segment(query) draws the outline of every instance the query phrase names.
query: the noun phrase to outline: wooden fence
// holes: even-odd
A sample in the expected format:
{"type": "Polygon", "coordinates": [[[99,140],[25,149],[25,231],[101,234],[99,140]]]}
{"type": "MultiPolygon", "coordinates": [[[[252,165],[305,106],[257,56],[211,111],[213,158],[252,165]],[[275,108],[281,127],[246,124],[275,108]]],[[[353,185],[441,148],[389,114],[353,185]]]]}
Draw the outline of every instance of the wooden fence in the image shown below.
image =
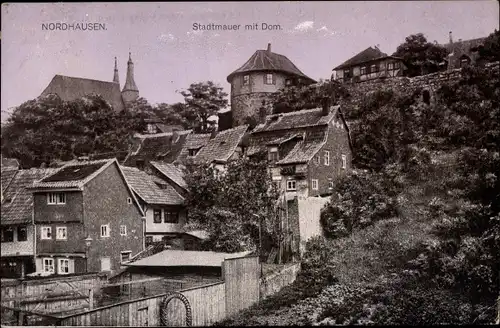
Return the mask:
{"type": "MultiPolygon", "coordinates": [[[[258,302],[259,297],[260,264],[257,256],[225,260],[223,264],[223,282],[212,283],[201,286],[176,291],[189,303],[189,311],[184,303],[177,299],[171,301],[165,312],[169,323],[173,325],[182,326],[186,325],[186,313],[191,312],[193,326],[206,326],[211,325],[258,302]]],[[[69,326],[161,326],[163,300],[173,292],[168,292],[161,294],[123,302],[98,308],[82,313],[67,316],[59,318],[58,325],[69,326]]]]}

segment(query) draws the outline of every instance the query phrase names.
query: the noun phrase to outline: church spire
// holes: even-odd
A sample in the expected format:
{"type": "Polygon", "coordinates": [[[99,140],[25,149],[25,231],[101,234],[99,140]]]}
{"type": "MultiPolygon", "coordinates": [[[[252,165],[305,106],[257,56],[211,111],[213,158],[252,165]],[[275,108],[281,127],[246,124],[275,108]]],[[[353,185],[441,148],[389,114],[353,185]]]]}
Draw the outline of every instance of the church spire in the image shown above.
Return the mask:
{"type": "Polygon", "coordinates": [[[128,102],[136,100],[139,96],[139,91],[136,85],[134,78],[134,65],[131,58],[131,54],[129,51],[129,59],[127,63],[127,70],[126,79],[124,87],[122,91],[122,95],[125,102],[128,102]]]}
{"type": "Polygon", "coordinates": [[[117,64],[117,59],[115,56],[115,62],[114,73],[113,82],[118,83],[119,83],[119,78],[117,64]]]}

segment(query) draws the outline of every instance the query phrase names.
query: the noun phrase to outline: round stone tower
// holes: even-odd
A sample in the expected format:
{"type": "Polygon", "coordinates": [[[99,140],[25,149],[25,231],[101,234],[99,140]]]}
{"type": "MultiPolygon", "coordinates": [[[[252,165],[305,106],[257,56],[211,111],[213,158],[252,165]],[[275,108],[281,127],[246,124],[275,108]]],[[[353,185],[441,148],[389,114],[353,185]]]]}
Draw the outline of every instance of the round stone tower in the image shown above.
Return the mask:
{"type": "Polygon", "coordinates": [[[231,100],[232,122],[232,127],[244,124],[251,118],[261,122],[265,114],[271,114],[272,106],[269,96],[288,85],[310,84],[316,82],[300,71],[286,56],[271,52],[271,45],[269,42],[267,50],[257,50],[243,66],[233,72],[227,77],[227,81],[231,84],[231,100]],[[265,108],[267,113],[262,113],[261,108],[265,108]]]}

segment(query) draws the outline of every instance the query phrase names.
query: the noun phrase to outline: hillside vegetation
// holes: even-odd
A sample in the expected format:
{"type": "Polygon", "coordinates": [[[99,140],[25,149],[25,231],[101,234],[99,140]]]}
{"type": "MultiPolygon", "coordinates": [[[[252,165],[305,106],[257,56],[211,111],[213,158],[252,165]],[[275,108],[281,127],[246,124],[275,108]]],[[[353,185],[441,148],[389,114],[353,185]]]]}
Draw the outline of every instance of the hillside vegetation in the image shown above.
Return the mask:
{"type": "Polygon", "coordinates": [[[499,117],[500,82],[498,69],[467,68],[457,83],[440,87],[429,105],[423,102],[419,90],[410,94],[400,94],[390,91],[378,91],[368,95],[356,112],[349,113],[357,119],[351,127],[357,169],[337,185],[330,202],[323,210],[321,220],[327,238],[316,238],[308,242],[301,272],[295,283],[238,316],[225,321],[225,325],[386,324],[477,324],[494,323],[496,314],[496,300],[499,295],[500,241],[500,134],[499,117]]]}

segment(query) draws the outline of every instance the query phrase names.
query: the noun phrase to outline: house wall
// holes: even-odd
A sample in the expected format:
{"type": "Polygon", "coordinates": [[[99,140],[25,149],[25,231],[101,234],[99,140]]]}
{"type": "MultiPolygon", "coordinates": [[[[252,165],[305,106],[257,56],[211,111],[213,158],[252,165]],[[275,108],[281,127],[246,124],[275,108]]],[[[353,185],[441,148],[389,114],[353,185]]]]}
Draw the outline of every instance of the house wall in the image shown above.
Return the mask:
{"type": "Polygon", "coordinates": [[[147,205],[146,210],[146,234],[153,234],[174,233],[181,232],[184,225],[185,225],[187,213],[186,209],[178,206],[147,205]],[[179,224],[169,223],[164,223],[164,213],[169,210],[179,211],[179,224]],[[154,223],[154,209],[160,209],[162,214],[162,223],[154,223]]]}
{"type": "Polygon", "coordinates": [[[37,255],[52,253],[56,254],[67,253],[85,253],[85,245],[83,240],[86,238],[84,226],[82,223],[69,222],[65,223],[64,222],[58,223],[41,223],[41,222],[36,225],[37,255]],[[67,231],[67,240],[62,240],[56,239],[56,227],[66,227],[67,231]],[[41,232],[43,227],[51,227],[51,239],[41,239],[41,232]]]}
{"type": "Polygon", "coordinates": [[[334,184],[338,179],[346,174],[351,169],[352,153],[349,144],[348,133],[340,117],[336,116],[329,125],[327,139],[325,144],[314,157],[320,156],[319,164],[315,157],[308,164],[308,196],[315,196],[330,193],[329,182],[333,180],[334,184]],[[330,151],[330,161],[329,165],[325,165],[324,158],[325,151],[330,151]],[[312,190],[312,179],[318,179],[318,190],[312,190]],[[346,164],[346,169],[342,169],[342,155],[347,155],[346,164]]]}
{"type": "Polygon", "coordinates": [[[285,80],[289,77],[286,74],[278,72],[273,72],[275,84],[265,84],[264,79],[267,72],[250,72],[247,74],[239,74],[233,77],[231,84],[231,108],[233,119],[233,127],[244,123],[245,118],[249,116],[258,116],[258,112],[262,104],[262,100],[266,101],[267,107],[267,113],[270,114],[272,109],[269,99],[270,99],[270,95],[285,86],[285,80]],[[250,80],[248,85],[243,85],[243,75],[249,75],[250,80]]]}
{"type": "MultiPolygon", "coordinates": [[[[17,229],[19,225],[10,226],[13,230],[14,234],[14,242],[1,242],[1,257],[21,255],[34,255],[34,234],[35,230],[33,225],[29,224],[30,225],[25,225],[27,229],[27,241],[18,241],[18,233],[17,229]]],[[[2,226],[2,229],[8,227],[2,226]]]]}
{"type": "Polygon", "coordinates": [[[132,196],[117,168],[116,164],[112,164],[105,170],[92,180],[86,184],[83,192],[84,196],[85,229],[88,236],[92,238],[91,246],[89,247],[87,255],[87,272],[94,272],[101,271],[101,265],[100,261],[102,257],[109,257],[111,261],[111,271],[119,269],[121,261],[120,258],[120,251],[131,251],[132,256],[143,250],[143,244],[144,232],[142,215],[134,202],[128,204],[127,199],[132,196]],[[110,228],[110,237],[100,237],[100,231],[101,225],[109,224],[110,228]],[[120,225],[125,225],[127,228],[127,236],[120,236],[120,225]]]}
{"type": "Polygon", "coordinates": [[[48,193],[46,192],[36,192],[33,194],[34,208],[34,224],[54,222],[66,222],[70,221],[75,222],[83,222],[83,193],[80,191],[72,191],[70,192],[64,192],[66,195],[66,204],[49,205],[47,197],[48,193]]]}
{"type": "MultiPolygon", "coordinates": [[[[386,59],[364,63],[363,64],[350,67],[351,77],[355,77],[355,82],[361,81],[365,81],[378,78],[385,77],[392,77],[403,76],[403,71],[406,67],[403,62],[394,59],[386,58],[386,59]],[[379,65],[379,71],[373,73],[361,74],[361,67],[367,67],[366,71],[368,71],[368,67],[374,64],[379,65]],[[388,63],[394,63],[398,61],[401,65],[399,69],[388,70],[388,63]]],[[[336,72],[336,79],[344,79],[344,69],[334,71],[336,72]]]]}

